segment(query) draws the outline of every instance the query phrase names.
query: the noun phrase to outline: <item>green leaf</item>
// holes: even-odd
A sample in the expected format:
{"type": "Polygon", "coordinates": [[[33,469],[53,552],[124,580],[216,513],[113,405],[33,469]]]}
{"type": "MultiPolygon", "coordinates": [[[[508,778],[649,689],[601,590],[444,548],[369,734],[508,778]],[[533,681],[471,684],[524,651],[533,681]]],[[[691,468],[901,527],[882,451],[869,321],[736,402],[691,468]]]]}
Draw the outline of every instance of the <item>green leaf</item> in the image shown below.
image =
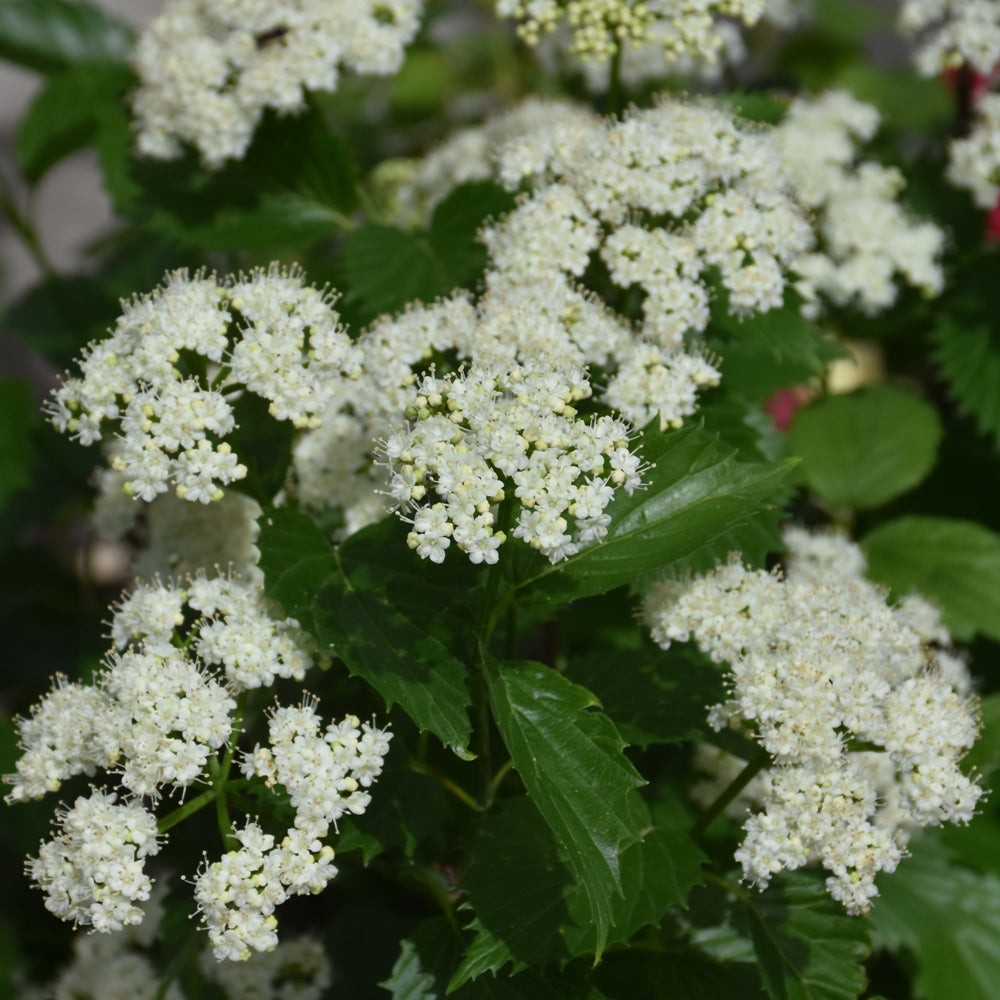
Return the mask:
{"type": "MultiPolygon", "coordinates": [[[[510,962],[513,975],[529,966],[594,954],[598,943],[585,888],[571,874],[565,854],[560,850],[551,831],[530,799],[524,797],[505,803],[501,811],[485,820],[472,846],[472,864],[461,884],[474,917],[469,928],[476,934],[450,984],[452,989],[487,972],[496,973],[510,962]]],[[[691,887],[701,879],[701,866],[705,858],[685,833],[649,828],[642,840],[631,845],[621,854],[624,895],[613,898],[613,924],[608,944],[626,942],[645,926],[658,924],[671,906],[685,904],[691,887]]]]}
{"type": "Polygon", "coordinates": [[[247,476],[232,487],[244,492],[266,508],[272,503],[275,496],[284,485],[287,471],[291,459],[294,428],[290,421],[280,421],[270,414],[268,401],[252,392],[246,391],[231,405],[237,428],[230,436],[230,441],[241,463],[247,467],[247,476]]]}
{"type": "Polygon", "coordinates": [[[725,293],[720,289],[709,330],[708,345],[721,354],[724,383],[728,392],[741,394],[752,399],[764,399],[780,389],[823,375],[830,361],[849,356],[845,349],[816,324],[801,315],[799,297],[789,294],[789,302],[780,308],[742,318],[729,314],[725,293]]]}
{"type": "Polygon", "coordinates": [[[440,782],[429,776],[410,769],[387,769],[379,780],[379,794],[375,796],[362,816],[346,816],[340,820],[335,847],[338,854],[360,849],[366,867],[376,857],[390,849],[397,849],[409,860],[413,860],[420,845],[429,839],[442,835],[444,825],[451,816],[451,801],[440,782]]]}
{"type": "Polygon", "coordinates": [[[25,381],[0,378],[0,509],[7,502],[8,498],[30,482],[34,453],[30,430],[37,420],[31,385],[25,381]]]}
{"type": "Polygon", "coordinates": [[[369,322],[380,314],[398,311],[409,302],[417,300],[428,301],[450,290],[446,270],[432,249],[425,241],[401,229],[374,223],[368,223],[351,232],[345,240],[339,269],[346,284],[345,298],[361,318],[361,322],[369,322]]]}
{"type": "Polygon", "coordinates": [[[822,882],[801,873],[789,873],[776,880],[762,894],[744,893],[742,898],[745,905],[737,914],[752,937],[763,985],[772,1000],[854,1000],[865,989],[867,982],[862,964],[871,950],[868,924],[862,919],[848,915],[841,905],[828,895],[822,882]]]}
{"type": "Polygon", "coordinates": [[[935,408],[915,394],[893,385],[883,383],[845,395],[826,396],[798,412],[790,426],[789,437],[793,452],[802,458],[802,475],[809,487],[831,506],[867,509],[881,505],[909,491],[921,482],[934,466],[942,433],[941,423],[935,408]]]}
{"type": "Polygon", "coordinates": [[[989,323],[982,320],[966,321],[944,313],[938,317],[931,332],[935,360],[948,384],[951,393],[962,409],[972,417],[982,432],[991,436],[1000,448],[1000,350],[989,323]]]}
{"type": "Polygon", "coordinates": [[[906,947],[917,966],[912,989],[918,1000],[995,1000],[1000,982],[1000,877],[967,870],[956,864],[952,855],[927,833],[912,845],[910,855],[902,862],[896,872],[880,881],[880,896],[874,903],[870,919],[878,942],[894,952],[906,947]]]}
{"type": "Polygon", "coordinates": [[[742,462],[698,426],[661,434],[651,426],[645,429],[639,453],[650,466],[644,476],[647,488],[638,490],[630,497],[621,492],[606,510],[612,519],[605,539],[553,566],[539,556],[518,575],[519,599],[565,599],[603,593],[693,554],[755,516],[781,494],[794,460],[770,464],[742,462]]]}
{"type": "Polygon", "coordinates": [[[390,993],[394,1000],[444,1000],[448,979],[461,951],[461,940],[455,928],[443,917],[435,917],[421,922],[412,934],[401,942],[400,954],[393,966],[391,975],[379,985],[390,993]]]}
{"type": "Polygon", "coordinates": [[[74,63],[125,63],[131,53],[133,41],[131,29],[127,25],[85,2],[70,2],[66,0],[5,0],[0,6],[0,57],[28,68],[44,72],[62,69],[74,63]]]}
{"type": "Polygon", "coordinates": [[[191,225],[168,212],[158,210],[149,221],[149,226],[180,244],[208,251],[264,250],[282,247],[305,247],[339,233],[343,228],[344,216],[336,210],[294,192],[264,192],[253,208],[221,207],[210,223],[191,225]]]}
{"type": "Polygon", "coordinates": [[[595,927],[597,956],[603,951],[615,913],[614,898],[623,894],[622,851],[641,839],[647,812],[636,790],[644,781],[622,752],[624,743],[611,721],[595,709],[598,700],[588,691],[571,683],[551,669],[533,662],[502,663],[486,662],[485,675],[494,719],[528,792],[554,834],[573,876],[584,886],[595,927]]]}
{"type": "Polygon", "coordinates": [[[493,181],[478,181],[460,185],[451,191],[435,208],[427,234],[428,240],[444,269],[448,283],[453,287],[468,286],[482,275],[487,263],[487,252],[477,238],[478,232],[487,220],[511,211],[516,203],[514,197],[493,181]]]}
{"type": "Polygon", "coordinates": [[[640,649],[596,652],[569,660],[568,671],[570,679],[593,691],[627,743],[643,747],[662,744],[679,744],[704,738],[708,734],[707,707],[726,698],[723,674],[688,647],[676,645],[667,652],[648,645],[640,649]]]}
{"type": "Polygon", "coordinates": [[[466,748],[471,731],[467,711],[470,701],[466,685],[467,667],[460,655],[466,640],[475,588],[466,567],[448,570],[422,562],[407,549],[392,521],[358,533],[334,550],[307,516],[286,508],[264,514],[258,544],[267,595],[282,605],[321,645],[342,659],[351,674],[362,678],[380,693],[389,707],[398,702],[420,729],[431,731],[463,758],[471,756],[466,748]]]}
{"type": "Polygon", "coordinates": [[[868,533],[861,542],[868,560],[868,576],[875,581],[890,587],[895,599],[915,591],[935,603],[941,611],[946,625],[957,639],[967,641],[978,633],[1000,640],[1000,535],[974,522],[946,518],[910,516],[888,522],[868,533]]]}
{"type": "Polygon", "coordinates": [[[925,79],[915,75],[910,67],[888,68],[868,60],[859,60],[846,66],[838,73],[837,84],[850,92],[860,100],[876,106],[884,123],[894,129],[908,133],[934,134],[949,124],[954,113],[955,96],[949,92],[940,76],[925,79]]]}
{"type": "Polygon", "coordinates": [[[50,76],[35,97],[20,123],[15,142],[15,153],[22,175],[32,184],[36,183],[50,167],[89,142],[107,105],[120,102],[133,78],[126,66],[73,65],[50,76]]]}

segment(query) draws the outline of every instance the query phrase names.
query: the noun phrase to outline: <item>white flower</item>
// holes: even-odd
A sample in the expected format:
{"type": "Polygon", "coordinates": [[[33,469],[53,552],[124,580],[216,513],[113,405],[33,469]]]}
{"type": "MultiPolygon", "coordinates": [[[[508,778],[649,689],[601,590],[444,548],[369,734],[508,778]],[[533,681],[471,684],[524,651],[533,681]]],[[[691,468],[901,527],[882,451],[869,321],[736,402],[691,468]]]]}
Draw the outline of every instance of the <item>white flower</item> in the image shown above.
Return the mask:
{"type": "Polygon", "coordinates": [[[116,931],[142,920],[143,912],[135,903],[149,898],[152,882],[144,871],[144,857],[157,854],[160,848],[154,816],[137,803],[117,804],[115,795],[93,790],[89,797],[78,797],[73,807],[58,815],[60,832],[53,840],[41,843],[38,857],[29,859],[28,870],[34,881],[46,894],[46,908],[65,921],[92,926],[99,931],[116,931]]]}
{"type": "Polygon", "coordinates": [[[945,69],[967,64],[980,73],[989,74],[1000,59],[1000,5],[993,0],[903,0],[899,13],[899,23],[904,32],[920,35],[920,42],[913,57],[917,68],[924,76],[933,76],[945,69]]]}
{"type": "MultiPolygon", "coordinates": [[[[983,96],[976,106],[971,130],[967,136],[952,141],[949,147],[949,160],[947,176],[952,183],[971,192],[978,207],[991,210],[996,205],[1000,191],[1000,94],[993,93],[983,96]]],[[[1000,17],[1000,4],[995,4],[997,8],[1000,17]]]]}
{"type": "Polygon", "coordinates": [[[178,271],[168,275],[162,287],[123,305],[123,313],[108,339],[89,345],[80,361],[81,377],[66,379],[49,404],[49,418],[61,430],[90,443],[104,439],[109,425],[118,424],[118,437],[109,452],[114,476],[102,476],[103,485],[119,484],[124,494],[150,503],[172,487],[178,499],[207,504],[223,499],[226,486],[247,477],[247,469],[226,439],[235,428],[234,403],[248,391],[268,400],[271,414],[301,429],[317,427],[320,416],[343,386],[358,374],[359,358],[331,305],[332,295],[306,285],[299,270],[270,267],[220,283],[215,277],[178,271]]]}
{"type": "Polygon", "coordinates": [[[869,314],[886,309],[894,303],[898,294],[896,274],[929,296],[939,293],[944,284],[940,259],[944,246],[944,233],[935,224],[911,220],[897,200],[905,182],[899,172],[871,161],[856,162],[855,142],[871,139],[879,125],[878,111],[841,91],[830,91],[816,98],[795,98],[774,136],[783,164],[799,201],[816,212],[820,244],[816,251],[802,254],[791,266],[800,277],[799,290],[807,302],[806,312],[817,313],[816,296],[822,294],[840,306],[856,303],[869,314]]]}
{"type": "Polygon", "coordinates": [[[555,562],[577,551],[580,545],[602,537],[609,519],[603,513],[619,485],[630,493],[640,485],[640,460],[627,464],[624,454],[632,432],[628,425],[605,415],[589,423],[577,416],[575,404],[592,393],[585,371],[565,364],[473,365],[456,376],[424,375],[411,390],[411,423],[384,443],[380,460],[391,472],[397,508],[413,510],[412,516],[400,514],[414,525],[407,542],[422,557],[441,563],[452,542],[468,554],[472,563],[495,563],[505,536],[496,526],[496,507],[510,492],[520,505],[513,532],[555,562]]]}
{"type": "Polygon", "coordinates": [[[242,158],[265,108],[286,115],[303,109],[308,91],[335,91],[341,68],[362,74],[387,76],[399,71],[405,48],[417,33],[424,0],[256,0],[170,0],[163,11],[140,35],[133,61],[141,83],[133,97],[138,149],[147,156],[170,159],[181,155],[184,143],[195,146],[208,168],[217,168],[227,160],[242,158]]]}
{"type": "Polygon", "coordinates": [[[745,823],[746,837],[736,855],[747,879],[763,888],[776,872],[816,862],[830,872],[827,889],[853,913],[866,913],[876,892],[875,875],[896,869],[912,826],[969,821],[983,790],[960,770],[959,761],[979,732],[978,714],[961,663],[936,647],[950,639],[931,609],[919,599],[891,609],[881,591],[863,578],[864,557],[847,539],[790,529],[784,537],[790,549],[787,576],[747,571],[736,561],[686,583],[665,583],[651,590],[643,615],[659,645],[692,639],[717,662],[729,662],[729,700],[712,708],[709,719],[715,728],[744,725],[769,753],[773,766],[753,794],[761,808],[745,823]]]}

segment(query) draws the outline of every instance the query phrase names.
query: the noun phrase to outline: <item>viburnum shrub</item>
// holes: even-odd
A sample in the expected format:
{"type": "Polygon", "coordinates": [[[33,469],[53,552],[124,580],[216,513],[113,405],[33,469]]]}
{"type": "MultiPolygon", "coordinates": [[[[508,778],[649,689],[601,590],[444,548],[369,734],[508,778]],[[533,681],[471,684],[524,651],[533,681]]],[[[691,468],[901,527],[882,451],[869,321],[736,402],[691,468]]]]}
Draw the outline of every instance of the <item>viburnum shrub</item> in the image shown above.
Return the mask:
{"type": "Polygon", "coordinates": [[[7,670],[2,690],[4,912],[0,915],[0,995],[80,1000],[381,998],[483,1000],[855,1000],[994,1000],[1000,993],[1000,819],[990,791],[1000,767],[1000,343],[996,325],[1000,175],[1000,0],[904,0],[896,8],[850,0],[482,0],[167,0],[150,24],[134,30],[86,1],[6,0],[0,4],[0,57],[37,75],[39,87],[17,129],[0,209],[41,274],[1,315],[36,374],[0,385],[0,549],[7,670]],[[116,219],[74,274],[53,265],[36,222],[51,170],[81,148],[94,154],[116,219]]]}

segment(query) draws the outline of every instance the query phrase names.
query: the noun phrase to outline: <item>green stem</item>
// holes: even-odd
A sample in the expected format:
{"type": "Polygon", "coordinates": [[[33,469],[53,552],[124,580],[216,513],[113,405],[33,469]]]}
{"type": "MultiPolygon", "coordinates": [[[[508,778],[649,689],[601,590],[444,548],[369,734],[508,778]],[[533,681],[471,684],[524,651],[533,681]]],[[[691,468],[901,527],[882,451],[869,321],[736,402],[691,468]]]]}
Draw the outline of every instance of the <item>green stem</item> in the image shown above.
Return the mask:
{"type": "Polygon", "coordinates": [[[157,833],[163,834],[212,802],[219,794],[213,783],[213,787],[187,802],[157,821],[157,833]]]}
{"type": "Polygon", "coordinates": [[[497,771],[490,782],[487,792],[486,800],[483,804],[484,811],[490,809],[495,801],[499,788],[503,781],[513,768],[513,759],[508,759],[497,771]]]}
{"type": "Polygon", "coordinates": [[[609,68],[609,80],[605,106],[606,115],[617,118],[622,112],[622,86],[621,79],[622,41],[619,41],[611,60],[609,68]]]}
{"type": "Polygon", "coordinates": [[[230,738],[223,759],[213,782],[217,794],[215,800],[217,821],[222,838],[227,850],[235,849],[239,846],[233,834],[233,826],[229,814],[226,790],[238,740],[241,730],[242,719],[246,708],[249,692],[245,691],[239,695],[230,738]]]}
{"type": "Polygon", "coordinates": [[[711,824],[750,782],[753,778],[770,764],[771,759],[766,749],[761,748],[758,752],[744,767],[740,773],[701,816],[695,823],[690,832],[693,837],[698,837],[704,833],[711,824]]]}
{"type": "MultiPolygon", "coordinates": [[[[488,647],[494,630],[501,615],[508,605],[512,593],[511,589],[498,601],[497,597],[503,574],[503,569],[499,560],[489,567],[485,592],[482,601],[479,626],[479,634],[483,648],[488,647]]],[[[508,534],[513,512],[513,497],[512,492],[499,504],[494,531],[508,534]]]]}
{"type": "Polygon", "coordinates": [[[482,811],[483,807],[475,798],[459,785],[446,775],[426,763],[411,761],[409,768],[414,772],[430,776],[440,783],[444,788],[477,814],[482,811]]]}

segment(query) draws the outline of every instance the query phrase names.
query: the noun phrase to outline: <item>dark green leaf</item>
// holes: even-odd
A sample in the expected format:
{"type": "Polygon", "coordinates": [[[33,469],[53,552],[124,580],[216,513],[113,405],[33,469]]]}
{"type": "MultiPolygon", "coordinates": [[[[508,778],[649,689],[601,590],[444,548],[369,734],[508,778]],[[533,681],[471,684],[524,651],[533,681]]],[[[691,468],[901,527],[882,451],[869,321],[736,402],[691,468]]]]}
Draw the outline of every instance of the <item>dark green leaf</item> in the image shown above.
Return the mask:
{"type": "MultiPolygon", "coordinates": [[[[547,824],[528,797],[508,802],[482,825],[472,848],[473,863],[462,884],[474,917],[469,928],[476,934],[451,982],[453,988],[488,971],[495,973],[510,963],[514,974],[528,966],[595,953],[597,941],[585,888],[575,879],[547,824]]],[[[649,828],[642,841],[631,844],[620,857],[624,895],[614,897],[610,945],[630,940],[641,928],[658,923],[671,905],[684,905],[692,885],[699,881],[703,855],[685,833],[649,828]]]]}
{"type": "Polygon", "coordinates": [[[933,134],[949,124],[954,113],[954,97],[947,89],[941,77],[922,78],[915,75],[910,67],[889,68],[866,59],[851,63],[843,68],[838,75],[837,83],[860,100],[873,105],[880,111],[883,121],[892,128],[911,133],[933,134]]]}
{"type": "Polygon", "coordinates": [[[827,396],[798,411],[790,427],[789,436],[792,451],[802,458],[802,474],[807,484],[830,506],[866,509],[878,506],[905,493],[920,483],[934,466],[942,433],[941,423],[935,408],[913,393],[893,385],[883,383],[848,394],[827,396]]]}
{"type": "Polygon", "coordinates": [[[874,902],[871,918],[877,941],[892,950],[908,949],[918,967],[913,983],[914,996],[923,1000],[995,1000],[1000,982],[1000,880],[995,875],[972,872],[959,866],[951,854],[927,835],[923,836],[893,874],[880,880],[880,897],[874,902]]]}
{"type": "Polygon", "coordinates": [[[475,592],[462,568],[447,571],[419,560],[393,531],[394,524],[372,526],[334,550],[308,517],[288,508],[264,515],[258,542],[267,595],[278,602],[324,647],[342,659],[352,675],[363,678],[382,695],[389,707],[398,702],[420,728],[431,731],[461,756],[466,756],[470,729],[467,711],[470,700],[466,685],[467,666],[457,653],[464,648],[468,626],[467,610],[475,592]]]}
{"type": "Polygon", "coordinates": [[[448,194],[435,208],[428,232],[428,240],[441,263],[447,277],[447,283],[454,287],[468,286],[482,274],[487,262],[487,252],[477,239],[478,231],[488,219],[501,215],[513,209],[515,202],[511,194],[492,181],[479,181],[460,185],[448,194]]]}
{"type": "Polygon", "coordinates": [[[395,312],[413,300],[429,301],[451,289],[444,267],[430,246],[423,240],[403,230],[375,223],[368,223],[350,233],[343,246],[340,270],[346,284],[345,297],[365,323],[384,313],[395,312]]]}
{"type": "Polygon", "coordinates": [[[33,449],[30,429],[37,419],[31,387],[28,383],[20,380],[0,379],[0,509],[7,502],[8,498],[30,482],[33,457],[33,449]]]}
{"type": "Polygon", "coordinates": [[[294,192],[262,193],[257,204],[251,208],[222,207],[212,221],[201,225],[191,225],[168,212],[158,212],[149,220],[150,227],[181,244],[206,250],[263,250],[282,247],[305,247],[340,232],[345,218],[336,210],[294,192]]]}
{"type": "Polygon", "coordinates": [[[780,308],[742,318],[729,314],[725,294],[720,294],[713,314],[708,343],[721,354],[724,383],[728,391],[741,394],[752,399],[764,399],[778,390],[823,375],[830,361],[848,356],[847,352],[820,327],[801,315],[799,302],[796,296],[789,295],[790,301],[780,308]]]}
{"type": "Polygon", "coordinates": [[[657,744],[676,744],[704,738],[709,730],[706,720],[707,707],[724,699],[725,692],[722,673],[685,647],[677,646],[668,651],[646,646],[638,650],[601,651],[570,660],[568,671],[570,679],[593,691],[625,740],[643,748],[657,744]]]}
{"type": "Polygon", "coordinates": [[[349,816],[341,819],[335,846],[338,854],[360,849],[365,866],[388,849],[398,850],[409,860],[413,859],[419,846],[430,838],[440,836],[451,813],[450,802],[442,785],[432,777],[407,769],[387,769],[379,780],[378,791],[364,814],[358,817],[349,816]]]}
{"type": "Polygon", "coordinates": [[[247,477],[234,484],[234,488],[242,490],[266,507],[272,503],[275,496],[284,485],[286,474],[291,458],[294,429],[290,421],[279,421],[269,413],[269,401],[247,390],[232,405],[236,428],[229,438],[241,463],[247,467],[247,477]]]}
{"type": "Polygon", "coordinates": [[[869,927],[865,920],[847,914],[841,905],[828,895],[822,882],[803,874],[789,873],[778,879],[760,895],[749,893],[744,896],[745,907],[739,914],[751,935],[757,955],[762,983],[772,1000],[854,1000],[868,985],[862,964],[870,952],[869,927]]]}
{"type": "Polygon", "coordinates": [[[120,102],[132,79],[131,72],[124,66],[74,65],[49,77],[20,122],[15,143],[15,152],[22,175],[31,183],[36,183],[50,167],[88,142],[94,133],[106,105],[120,102]]]}
{"type": "Polygon", "coordinates": [[[1000,447],[1000,348],[995,341],[990,325],[982,320],[969,322],[945,313],[939,316],[931,332],[935,359],[949,385],[950,392],[963,410],[973,418],[982,432],[991,436],[1000,447]]]}
{"type": "Polygon", "coordinates": [[[459,957],[462,942],[454,927],[443,917],[436,917],[422,922],[410,936],[401,942],[400,951],[389,978],[380,984],[396,1000],[444,1000],[449,977],[459,957]]]}
{"type": "Polygon", "coordinates": [[[648,814],[636,790],[644,781],[622,752],[624,743],[609,718],[594,709],[598,702],[590,692],[569,682],[555,671],[537,663],[490,663],[484,667],[494,719],[528,792],[553,833],[571,871],[587,893],[596,935],[596,954],[602,953],[615,913],[614,897],[623,895],[622,854],[629,845],[640,841],[648,814]]]}
{"type": "Polygon", "coordinates": [[[461,884],[474,917],[468,928],[475,934],[450,983],[452,989],[487,972],[496,973],[510,963],[512,975],[531,965],[569,958],[560,930],[571,921],[566,898],[573,890],[573,878],[561,860],[554,835],[531,800],[526,796],[508,802],[482,823],[470,851],[472,863],[461,884]]]}
{"type": "Polygon", "coordinates": [[[132,34],[127,25],[87,3],[67,0],[5,0],[0,6],[0,57],[35,70],[49,72],[76,63],[126,63],[132,48],[132,34]]]}
{"type": "Polygon", "coordinates": [[[861,542],[868,560],[870,578],[891,588],[894,597],[899,598],[915,591],[935,603],[942,612],[945,623],[956,638],[969,641],[977,632],[1000,640],[1000,536],[974,522],[945,518],[910,516],[888,522],[870,532],[861,542]]]}
{"type": "Polygon", "coordinates": [[[643,460],[651,465],[643,477],[647,485],[629,497],[622,492],[606,509],[612,520],[606,538],[553,567],[540,558],[519,573],[519,584],[526,599],[563,599],[602,593],[689,556],[748,521],[782,494],[793,460],[772,464],[739,462],[731,450],[720,447],[715,437],[696,426],[663,434],[647,426],[640,449],[643,460]]]}

